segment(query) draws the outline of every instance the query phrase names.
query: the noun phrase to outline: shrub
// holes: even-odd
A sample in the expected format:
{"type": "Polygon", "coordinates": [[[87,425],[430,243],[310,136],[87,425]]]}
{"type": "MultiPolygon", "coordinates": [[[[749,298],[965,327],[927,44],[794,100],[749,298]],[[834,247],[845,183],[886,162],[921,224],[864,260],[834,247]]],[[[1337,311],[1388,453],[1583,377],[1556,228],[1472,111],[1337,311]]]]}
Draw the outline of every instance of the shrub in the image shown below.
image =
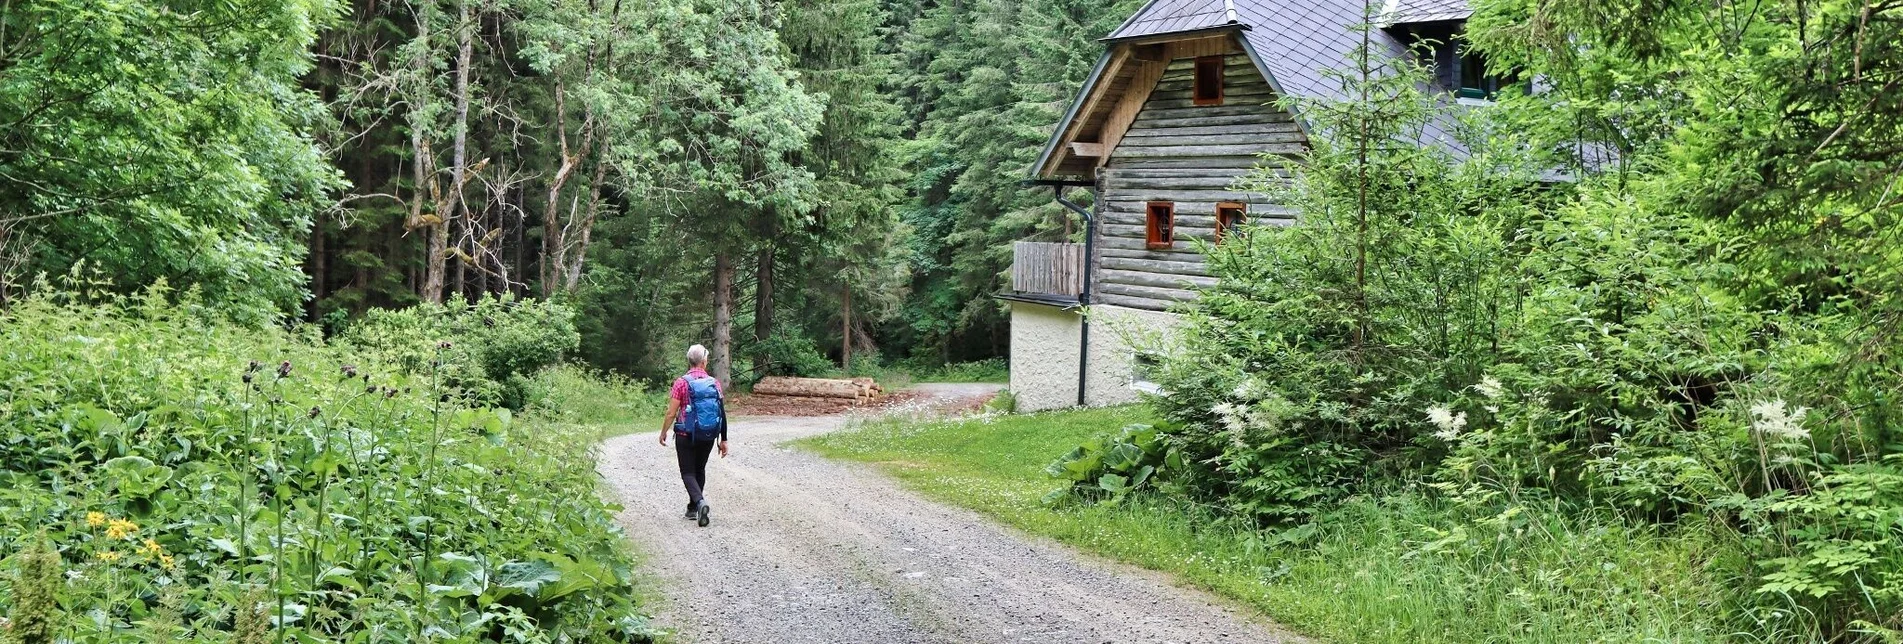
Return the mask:
{"type": "Polygon", "coordinates": [[[813,339],[801,333],[781,331],[759,345],[755,352],[771,357],[771,361],[759,375],[772,376],[820,377],[837,372],[837,367],[819,348],[813,339]]]}
{"type": "MultiPolygon", "coordinates": [[[[61,636],[77,642],[227,639],[258,641],[256,629],[280,623],[291,641],[325,641],[376,633],[393,641],[501,639],[501,619],[523,637],[545,641],[641,641],[649,637],[631,595],[631,563],[607,505],[597,498],[588,437],[559,425],[528,426],[509,410],[473,405],[429,366],[439,349],[367,352],[355,345],[325,346],[309,335],[238,327],[152,292],[142,300],[85,304],[48,296],[19,302],[0,322],[0,427],[0,552],[17,552],[44,538],[66,563],[57,604],[67,616],[61,636]],[[395,359],[419,354],[431,357],[413,374],[395,359]]],[[[0,584],[43,577],[38,557],[16,557],[0,584]]],[[[23,588],[0,588],[0,612],[36,611],[23,588]]]]}
{"type": "Polygon", "coordinates": [[[1398,75],[1342,77],[1380,99],[1366,103],[1303,105],[1319,132],[1300,167],[1273,163],[1248,179],[1252,189],[1273,194],[1302,213],[1291,226],[1252,226],[1207,252],[1212,273],[1222,280],[1187,309],[1183,345],[1195,351],[1168,350],[1157,382],[1172,393],[1154,402],[1175,427],[1167,434],[1192,466],[1183,480],[1199,495],[1218,498],[1236,511],[1271,522],[1306,517],[1352,491],[1373,465],[1418,462],[1425,427],[1420,412],[1463,383],[1471,383],[1499,357],[1499,327],[1518,297],[1511,265],[1516,231],[1537,199],[1529,160],[1474,144],[1468,157],[1459,160],[1436,146],[1392,145],[1424,138],[1429,124],[1449,122],[1453,115],[1426,93],[1421,70],[1406,65],[1398,75]]]}
{"type": "Polygon", "coordinates": [[[481,402],[520,409],[526,402],[527,379],[543,368],[559,363],[580,341],[572,309],[549,301],[517,300],[510,296],[477,299],[473,304],[457,296],[443,304],[424,304],[400,310],[371,310],[346,330],[341,341],[362,350],[377,353],[411,375],[423,374],[439,359],[444,380],[481,402]],[[436,347],[447,340],[452,345],[438,357],[436,347]]]}

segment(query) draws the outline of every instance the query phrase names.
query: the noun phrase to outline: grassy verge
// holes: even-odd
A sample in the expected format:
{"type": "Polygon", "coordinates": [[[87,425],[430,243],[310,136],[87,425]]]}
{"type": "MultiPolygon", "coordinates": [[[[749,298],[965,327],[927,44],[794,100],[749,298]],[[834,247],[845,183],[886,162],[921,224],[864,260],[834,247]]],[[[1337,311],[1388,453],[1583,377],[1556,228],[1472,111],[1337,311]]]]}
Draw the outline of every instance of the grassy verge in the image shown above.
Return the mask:
{"type": "Polygon", "coordinates": [[[1718,531],[1687,528],[1664,534],[1630,529],[1612,520],[1570,516],[1553,509],[1526,509],[1480,517],[1406,490],[1378,498],[1358,499],[1304,527],[1273,533],[1241,527],[1181,499],[1148,495],[1118,506],[1049,507],[1041,498],[1060,485],[1042,473],[1043,466],[1086,438],[1147,418],[1142,408],[1116,408],[958,421],[882,420],[803,442],[803,446],[830,457],[876,463],[909,487],[935,499],[981,511],[1009,525],[1093,552],[1161,571],[1252,606],[1299,631],[1327,640],[1347,642],[1488,642],[1707,641],[1731,636],[1717,620],[1736,585],[1719,573],[1739,550],[1718,531]]]}

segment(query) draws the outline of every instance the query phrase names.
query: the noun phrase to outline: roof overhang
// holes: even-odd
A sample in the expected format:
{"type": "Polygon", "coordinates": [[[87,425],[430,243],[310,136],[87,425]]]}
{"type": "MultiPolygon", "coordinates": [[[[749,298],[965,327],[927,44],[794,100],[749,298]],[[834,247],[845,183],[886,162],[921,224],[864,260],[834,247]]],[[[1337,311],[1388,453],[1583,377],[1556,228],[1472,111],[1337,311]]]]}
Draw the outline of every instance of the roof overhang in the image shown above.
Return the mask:
{"type": "Polygon", "coordinates": [[[1251,29],[1248,25],[1239,23],[1229,23],[1209,27],[1189,30],[1156,34],[1149,34],[1119,38],[1107,37],[1098,40],[1107,44],[1145,44],[1184,40],[1206,37],[1230,31],[1243,31],[1251,29]]]}
{"type": "Polygon", "coordinates": [[[996,299],[1014,302],[1040,305],[1053,307],[1065,310],[1081,308],[1083,303],[1076,297],[1048,294],[1026,293],[1008,291],[993,294],[996,299]]]}
{"type": "Polygon", "coordinates": [[[1132,56],[1131,52],[1142,46],[1215,37],[1231,34],[1247,54],[1256,68],[1279,94],[1282,90],[1260,57],[1249,48],[1248,39],[1241,34],[1250,28],[1247,24],[1232,23],[1207,28],[1115,39],[1104,39],[1106,49],[1053,131],[1031,168],[1032,179],[1045,180],[1058,178],[1056,161],[1060,160],[1059,149],[1077,136],[1080,118],[1090,116],[1081,112],[1088,106],[1095,108],[1097,95],[1108,75],[1113,76],[1121,72],[1121,66],[1132,56]]]}
{"type": "Polygon", "coordinates": [[[1114,46],[1105,50],[1078,93],[1073,99],[1065,115],[1060,121],[1032,167],[1033,181],[1047,179],[1053,176],[1049,171],[1050,163],[1058,146],[1069,137],[1079,111],[1084,105],[1113,58],[1114,46]]]}

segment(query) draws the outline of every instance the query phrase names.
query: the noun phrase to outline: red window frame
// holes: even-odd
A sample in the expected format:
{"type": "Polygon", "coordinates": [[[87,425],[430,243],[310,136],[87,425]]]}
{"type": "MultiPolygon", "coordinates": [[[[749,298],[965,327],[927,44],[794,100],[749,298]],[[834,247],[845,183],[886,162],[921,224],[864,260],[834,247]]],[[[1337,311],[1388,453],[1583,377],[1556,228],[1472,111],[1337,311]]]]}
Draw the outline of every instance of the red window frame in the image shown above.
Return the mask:
{"type": "Polygon", "coordinates": [[[1146,244],[1147,249],[1169,249],[1174,247],[1175,217],[1175,203],[1166,201],[1146,202],[1145,220],[1146,244]]]}
{"type": "Polygon", "coordinates": [[[1227,233],[1232,229],[1246,223],[1248,211],[1247,204],[1239,202],[1221,202],[1215,205],[1215,237],[1217,243],[1221,243],[1227,233]]]}
{"type": "Polygon", "coordinates": [[[1211,106],[1223,104],[1225,56],[1201,56],[1194,60],[1192,85],[1191,87],[1193,104],[1199,106],[1211,106]]]}

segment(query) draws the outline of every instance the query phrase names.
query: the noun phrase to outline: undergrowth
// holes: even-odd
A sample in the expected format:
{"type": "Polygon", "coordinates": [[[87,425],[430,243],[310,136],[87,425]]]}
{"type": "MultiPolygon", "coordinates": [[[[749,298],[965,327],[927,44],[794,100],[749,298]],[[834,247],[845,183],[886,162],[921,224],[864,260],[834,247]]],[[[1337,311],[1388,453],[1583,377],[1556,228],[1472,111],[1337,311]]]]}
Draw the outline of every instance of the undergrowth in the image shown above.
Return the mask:
{"type": "MultiPolygon", "coordinates": [[[[634,642],[652,639],[633,584],[634,563],[608,506],[596,496],[591,450],[603,419],[618,420],[633,409],[571,407],[567,418],[546,412],[550,405],[573,403],[588,378],[577,371],[548,373],[528,387],[545,397],[522,414],[478,403],[486,397],[449,386],[443,374],[469,368],[453,361],[484,354],[486,347],[458,347],[459,335],[394,355],[356,345],[326,345],[314,333],[236,327],[159,288],[131,300],[103,294],[38,296],[0,314],[0,609],[23,641],[95,642],[172,641],[419,642],[423,641],[634,642]]],[[[495,320],[495,328],[530,329],[514,320],[495,320]]],[[[497,307],[495,317],[526,308],[497,307]]]]}

